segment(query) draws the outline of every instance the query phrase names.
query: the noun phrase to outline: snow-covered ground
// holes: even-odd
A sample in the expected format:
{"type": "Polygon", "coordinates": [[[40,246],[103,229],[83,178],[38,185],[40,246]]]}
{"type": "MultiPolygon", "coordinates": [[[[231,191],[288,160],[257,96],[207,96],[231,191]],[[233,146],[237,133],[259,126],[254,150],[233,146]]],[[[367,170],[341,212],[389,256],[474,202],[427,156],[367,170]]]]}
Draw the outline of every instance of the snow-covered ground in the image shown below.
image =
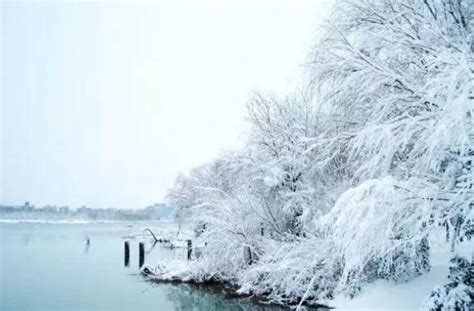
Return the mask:
{"type": "Polygon", "coordinates": [[[391,283],[387,281],[380,280],[366,286],[359,295],[352,299],[348,299],[343,297],[337,297],[334,302],[333,306],[340,310],[419,310],[423,301],[431,292],[436,285],[442,285],[446,283],[447,279],[449,264],[449,260],[456,254],[469,258],[471,258],[474,247],[474,241],[466,242],[459,246],[455,253],[451,253],[448,247],[441,246],[433,250],[431,261],[432,267],[431,271],[406,283],[398,284],[391,283]]]}

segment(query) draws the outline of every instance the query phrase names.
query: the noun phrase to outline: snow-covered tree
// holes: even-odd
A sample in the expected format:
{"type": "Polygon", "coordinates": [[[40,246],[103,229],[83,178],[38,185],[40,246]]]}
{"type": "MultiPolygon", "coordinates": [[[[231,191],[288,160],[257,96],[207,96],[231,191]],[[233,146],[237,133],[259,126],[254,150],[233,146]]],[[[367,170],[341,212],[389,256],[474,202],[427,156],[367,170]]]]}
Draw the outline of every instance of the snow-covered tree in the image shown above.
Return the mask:
{"type": "Polygon", "coordinates": [[[339,1],[322,37],[315,50],[312,63],[313,73],[313,83],[318,95],[322,97],[321,105],[333,122],[326,139],[333,142],[331,152],[345,160],[344,165],[348,179],[356,186],[369,179],[378,179],[390,176],[404,182],[415,178],[425,185],[423,193],[413,193],[422,202],[430,202],[429,206],[419,218],[412,218],[414,227],[424,226],[424,231],[429,231],[431,227],[447,221],[451,227],[453,246],[461,237],[461,230],[471,218],[474,200],[472,167],[474,90],[473,25],[474,2],[457,0],[407,1],[378,0],[374,1],[350,1],[339,1]]]}
{"type": "Polygon", "coordinates": [[[179,177],[169,196],[174,203],[189,214],[197,227],[206,224],[199,237],[206,247],[195,271],[198,279],[218,278],[233,282],[245,292],[266,295],[270,300],[285,303],[333,297],[334,291],[354,293],[366,283],[378,278],[396,281],[406,281],[430,269],[430,239],[434,232],[445,227],[452,250],[461,240],[473,237],[474,227],[474,0],[339,0],[321,33],[310,58],[310,92],[281,99],[255,94],[248,104],[249,134],[243,149],[224,154],[214,161],[192,171],[188,177],[179,177]]]}

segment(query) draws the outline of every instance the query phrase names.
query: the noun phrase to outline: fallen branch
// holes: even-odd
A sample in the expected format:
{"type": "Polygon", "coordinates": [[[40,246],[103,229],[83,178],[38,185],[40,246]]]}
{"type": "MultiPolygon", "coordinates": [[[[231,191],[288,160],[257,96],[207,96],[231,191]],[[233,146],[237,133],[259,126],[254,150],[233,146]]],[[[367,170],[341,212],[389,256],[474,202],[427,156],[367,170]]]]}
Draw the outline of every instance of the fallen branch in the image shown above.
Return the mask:
{"type": "Polygon", "coordinates": [[[148,231],[153,237],[156,243],[158,240],[158,239],[155,235],[151,229],[147,228],[143,229],[143,231],[148,231]]]}

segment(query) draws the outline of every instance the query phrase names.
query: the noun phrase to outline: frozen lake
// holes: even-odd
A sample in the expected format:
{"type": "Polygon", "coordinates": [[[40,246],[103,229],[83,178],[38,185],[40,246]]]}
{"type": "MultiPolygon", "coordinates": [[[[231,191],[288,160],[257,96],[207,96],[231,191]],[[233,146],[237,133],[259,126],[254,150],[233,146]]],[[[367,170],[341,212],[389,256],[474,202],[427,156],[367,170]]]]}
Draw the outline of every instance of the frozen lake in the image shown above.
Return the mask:
{"type": "MultiPolygon", "coordinates": [[[[185,285],[155,284],[146,281],[139,275],[137,254],[138,250],[137,242],[132,240],[130,262],[129,268],[124,266],[123,250],[124,236],[139,230],[144,225],[129,223],[54,224],[36,223],[0,223],[0,310],[263,310],[276,309],[252,304],[243,299],[229,299],[185,285]],[[91,245],[87,246],[84,239],[88,234],[91,238],[91,245]]],[[[157,246],[147,257],[146,263],[153,264],[153,256],[166,255],[167,250],[157,246]]]]}

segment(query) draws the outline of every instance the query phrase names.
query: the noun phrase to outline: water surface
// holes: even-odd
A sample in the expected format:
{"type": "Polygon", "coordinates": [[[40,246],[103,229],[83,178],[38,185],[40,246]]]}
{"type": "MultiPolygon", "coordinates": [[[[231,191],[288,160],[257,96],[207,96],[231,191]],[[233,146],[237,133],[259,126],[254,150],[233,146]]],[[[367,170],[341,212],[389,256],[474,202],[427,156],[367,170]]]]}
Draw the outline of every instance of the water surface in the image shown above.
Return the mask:
{"type": "MultiPolygon", "coordinates": [[[[124,267],[124,237],[140,229],[144,225],[124,223],[61,224],[27,223],[0,223],[0,310],[265,310],[269,308],[253,304],[243,299],[227,299],[219,295],[199,290],[194,287],[185,285],[157,284],[147,282],[138,274],[138,246],[135,240],[131,240],[131,254],[129,267],[124,267]],[[91,242],[88,247],[85,241],[86,236],[91,236],[91,242]]],[[[159,246],[147,254],[146,263],[153,263],[155,256],[165,256],[167,251],[159,246]]],[[[147,251],[152,247],[150,242],[146,246],[147,251]]],[[[185,256],[185,249],[181,255],[185,256]]]]}

